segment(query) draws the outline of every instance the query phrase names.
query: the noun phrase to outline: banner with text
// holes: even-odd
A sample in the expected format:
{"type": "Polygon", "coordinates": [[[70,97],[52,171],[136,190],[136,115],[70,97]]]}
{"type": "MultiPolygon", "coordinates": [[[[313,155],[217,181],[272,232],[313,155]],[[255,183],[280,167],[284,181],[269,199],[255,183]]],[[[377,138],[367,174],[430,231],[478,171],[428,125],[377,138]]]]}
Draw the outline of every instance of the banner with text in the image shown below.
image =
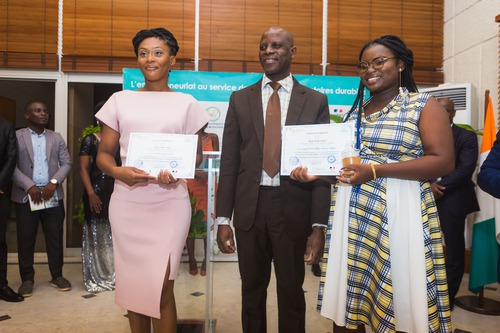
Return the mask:
{"type": "MultiPolygon", "coordinates": [[[[171,71],[169,79],[169,85],[171,89],[192,95],[199,101],[211,117],[207,132],[216,133],[221,140],[226,113],[231,93],[250,85],[260,80],[263,74],[259,73],[206,72],[184,71],[171,71]]],[[[325,94],[328,98],[330,114],[342,116],[350,109],[356,96],[359,84],[359,77],[300,75],[293,75],[301,84],[325,94]]],[[[130,90],[135,90],[144,86],[143,76],[139,69],[132,69],[124,68],[123,73],[123,89],[130,90]]]]}

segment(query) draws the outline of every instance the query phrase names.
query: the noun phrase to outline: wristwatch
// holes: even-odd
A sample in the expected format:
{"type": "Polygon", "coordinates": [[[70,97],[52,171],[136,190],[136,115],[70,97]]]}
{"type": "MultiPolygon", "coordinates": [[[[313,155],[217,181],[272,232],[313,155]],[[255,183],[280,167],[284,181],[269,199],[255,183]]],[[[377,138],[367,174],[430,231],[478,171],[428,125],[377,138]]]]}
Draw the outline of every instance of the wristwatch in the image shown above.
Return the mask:
{"type": "Polygon", "coordinates": [[[50,183],[56,185],[57,187],[58,183],[57,179],[53,178],[51,180],[50,178],[50,183]]]}

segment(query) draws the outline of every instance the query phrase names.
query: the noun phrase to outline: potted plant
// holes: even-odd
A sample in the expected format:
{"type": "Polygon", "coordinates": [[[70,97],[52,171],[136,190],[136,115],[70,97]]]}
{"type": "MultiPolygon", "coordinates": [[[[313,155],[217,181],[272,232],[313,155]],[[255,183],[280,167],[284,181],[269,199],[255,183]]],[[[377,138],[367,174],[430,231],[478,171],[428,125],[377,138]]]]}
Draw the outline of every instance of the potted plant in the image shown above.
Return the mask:
{"type": "Polygon", "coordinates": [[[198,209],[198,199],[193,195],[193,191],[189,191],[189,194],[192,212],[191,217],[191,222],[189,231],[188,238],[206,238],[207,226],[205,220],[205,214],[202,209],[198,209]]]}

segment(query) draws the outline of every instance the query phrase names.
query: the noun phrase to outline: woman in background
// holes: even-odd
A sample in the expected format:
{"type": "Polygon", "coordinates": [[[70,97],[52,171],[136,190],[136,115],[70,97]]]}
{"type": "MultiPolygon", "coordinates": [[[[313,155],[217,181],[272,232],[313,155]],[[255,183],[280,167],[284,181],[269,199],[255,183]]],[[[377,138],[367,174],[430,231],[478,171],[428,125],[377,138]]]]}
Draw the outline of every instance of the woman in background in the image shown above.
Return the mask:
{"type": "MultiPolygon", "coordinates": [[[[326,266],[326,276],[321,280],[318,309],[322,315],[333,320],[335,332],[364,332],[367,324],[373,332],[388,333],[394,332],[441,333],[451,332],[451,324],[446,275],[438,214],[428,179],[433,179],[450,173],[454,167],[454,152],[452,134],[447,113],[435,99],[426,93],[419,93],[412,75],[413,53],[398,36],[386,35],[369,42],[361,49],[357,69],[361,80],[356,100],[350,112],[344,117],[344,121],[356,125],[356,145],[360,150],[361,164],[350,164],[345,167],[354,173],[343,173],[334,179],[333,216],[328,229],[323,270],[326,266]],[[365,102],[364,89],[370,90],[371,96],[365,102]]],[[[292,172],[291,178],[309,182],[317,177],[306,174],[308,169],[299,167],[292,172]]]]}
{"type": "MultiPolygon", "coordinates": [[[[109,203],[114,184],[114,179],[103,172],[98,167],[96,161],[97,154],[101,137],[100,125],[96,125],[95,132],[85,136],[82,140],[80,148],[80,165],[79,170],[84,188],[82,199],[85,219],[82,232],[82,263],[84,284],[88,292],[96,293],[108,290],[114,290],[115,286],[115,277],[111,228],[108,217],[108,213],[109,203]]],[[[97,112],[104,103],[103,101],[96,106],[97,112]]],[[[115,162],[120,165],[119,155],[115,162]]]]}
{"type": "Polygon", "coordinates": [[[198,102],[190,95],[172,91],[168,85],[170,68],[174,65],[179,47],[173,34],[164,28],[140,30],[132,40],[139,68],[144,77],[145,86],[137,91],[124,90],[113,94],[96,116],[101,122],[103,129],[97,160],[99,168],[116,179],[111,199],[109,216],[112,227],[116,277],[115,302],[127,310],[131,332],[150,332],[151,322],[155,333],[176,332],[177,316],[174,294],[174,281],[178,274],[182,252],[190,225],[191,209],[186,181],[175,178],[168,170],[161,170],[158,175],[151,175],[135,167],[117,166],[114,157],[119,148],[122,163],[126,162],[130,133],[137,132],[179,134],[198,134],[198,145],[197,166],[202,160],[200,130],[208,121],[208,115],[198,102]]]}
{"type": "MultiPolygon", "coordinates": [[[[196,170],[194,179],[187,180],[188,187],[191,194],[197,201],[196,207],[202,210],[204,214],[204,221],[206,224],[209,219],[207,215],[208,182],[208,176],[206,170],[196,170]]],[[[202,151],[219,151],[219,142],[217,134],[204,132],[208,125],[208,124],[201,129],[202,147],[202,151]]],[[[195,256],[195,243],[196,239],[192,237],[188,237],[186,241],[189,261],[189,273],[195,276],[198,272],[197,262],[195,256]]],[[[204,238],[204,258],[201,266],[200,275],[205,277],[206,273],[206,238],[204,238]]],[[[192,232],[191,227],[189,233],[190,235],[192,232]]],[[[208,224],[207,226],[207,232],[208,230],[208,224]]]]}

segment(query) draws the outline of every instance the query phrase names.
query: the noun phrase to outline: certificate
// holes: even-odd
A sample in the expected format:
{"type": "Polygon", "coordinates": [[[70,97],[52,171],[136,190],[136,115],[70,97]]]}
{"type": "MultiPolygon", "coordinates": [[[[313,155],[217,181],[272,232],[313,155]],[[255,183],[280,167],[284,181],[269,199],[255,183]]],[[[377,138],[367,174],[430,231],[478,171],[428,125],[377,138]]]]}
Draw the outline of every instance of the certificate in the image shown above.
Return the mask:
{"type": "Polygon", "coordinates": [[[175,178],[194,178],[197,149],[198,135],[151,133],[144,133],[134,132],[130,134],[126,161],[125,165],[135,167],[147,172],[153,176],[157,176],[161,170],[168,170],[175,178]]]}
{"type": "Polygon", "coordinates": [[[57,191],[58,190],[54,190],[53,195],[48,201],[42,200],[41,202],[37,203],[34,202],[29,194],[28,195],[30,205],[30,209],[31,211],[35,211],[59,206],[57,191]]]}
{"type": "Polygon", "coordinates": [[[307,125],[289,126],[284,126],[282,136],[281,171],[281,175],[290,175],[291,171],[300,165],[308,168],[308,173],[312,175],[324,175],[329,176],[338,175],[342,166],[341,152],[348,147],[352,147],[354,142],[354,123],[334,123],[330,124],[307,125]]]}

